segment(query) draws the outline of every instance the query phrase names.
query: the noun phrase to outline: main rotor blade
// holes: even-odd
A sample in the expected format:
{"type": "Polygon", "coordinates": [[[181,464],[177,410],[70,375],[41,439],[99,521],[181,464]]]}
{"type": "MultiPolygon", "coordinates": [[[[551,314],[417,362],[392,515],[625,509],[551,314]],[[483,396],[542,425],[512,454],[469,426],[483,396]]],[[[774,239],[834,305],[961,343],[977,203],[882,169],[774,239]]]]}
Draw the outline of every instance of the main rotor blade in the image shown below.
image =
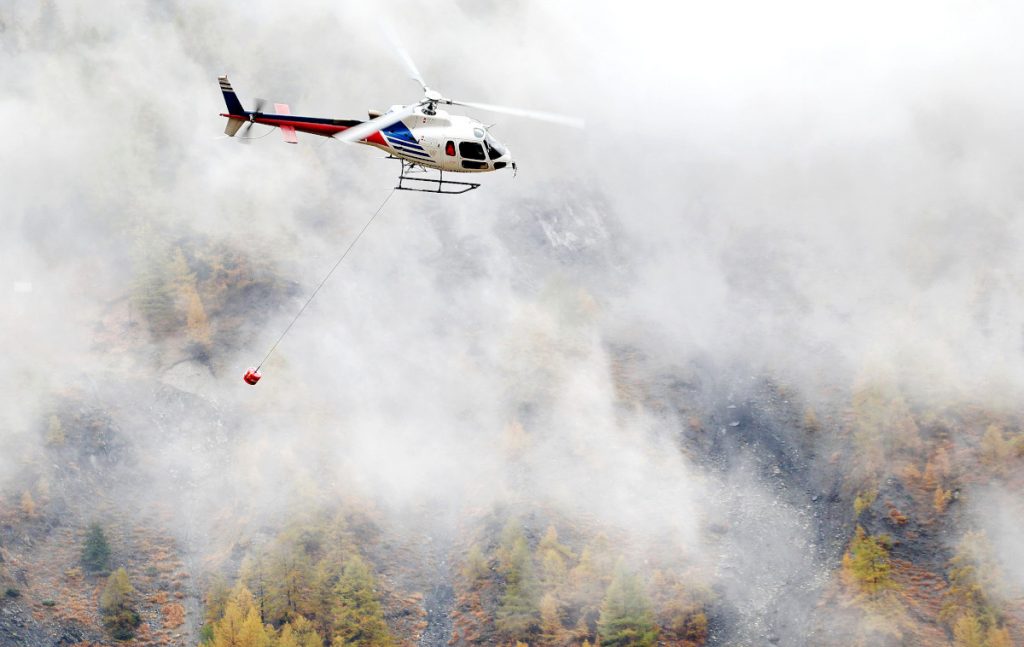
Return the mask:
{"type": "Polygon", "coordinates": [[[382,129],[387,127],[407,117],[412,115],[422,102],[409,105],[395,111],[386,113],[376,118],[349,128],[333,136],[334,138],[344,142],[355,142],[363,139],[382,129]]]}
{"type": "Polygon", "coordinates": [[[385,36],[397,53],[410,77],[419,83],[425,93],[428,89],[414,61],[402,44],[396,33],[389,23],[382,19],[380,22],[380,27],[385,36]]]}
{"type": "Polygon", "coordinates": [[[458,101],[443,99],[443,103],[507,114],[555,123],[581,129],[585,127],[584,119],[559,114],[490,104],[458,101]]]}

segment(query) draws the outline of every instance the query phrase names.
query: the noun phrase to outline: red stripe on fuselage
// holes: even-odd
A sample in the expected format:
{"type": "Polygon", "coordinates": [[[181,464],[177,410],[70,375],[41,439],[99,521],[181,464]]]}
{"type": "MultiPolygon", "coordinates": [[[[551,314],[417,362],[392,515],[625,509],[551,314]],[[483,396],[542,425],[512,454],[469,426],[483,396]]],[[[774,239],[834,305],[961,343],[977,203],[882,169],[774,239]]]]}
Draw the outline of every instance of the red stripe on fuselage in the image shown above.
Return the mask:
{"type": "MultiPolygon", "coordinates": [[[[256,123],[277,127],[284,126],[290,126],[299,131],[322,136],[329,137],[348,129],[351,126],[346,126],[331,124],[326,124],[309,121],[303,121],[301,117],[292,117],[288,119],[276,119],[270,115],[263,115],[252,120],[256,123]]],[[[361,140],[363,142],[388,147],[379,131],[361,140]]],[[[228,118],[247,121],[248,119],[242,116],[222,113],[220,115],[228,118]]]]}

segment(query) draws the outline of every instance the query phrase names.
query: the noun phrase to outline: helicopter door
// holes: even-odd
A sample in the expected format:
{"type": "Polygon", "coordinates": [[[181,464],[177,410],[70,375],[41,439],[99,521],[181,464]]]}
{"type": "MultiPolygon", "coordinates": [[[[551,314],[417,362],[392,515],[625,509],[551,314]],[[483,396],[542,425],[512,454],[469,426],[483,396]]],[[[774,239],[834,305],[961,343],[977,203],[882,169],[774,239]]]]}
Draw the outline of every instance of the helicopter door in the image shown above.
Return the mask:
{"type": "Polygon", "coordinates": [[[461,141],[458,146],[460,155],[462,159],[461,165],[464,169],[475,170],[488,169],[484,149],[481,143],[473,141],[461,141]]]}

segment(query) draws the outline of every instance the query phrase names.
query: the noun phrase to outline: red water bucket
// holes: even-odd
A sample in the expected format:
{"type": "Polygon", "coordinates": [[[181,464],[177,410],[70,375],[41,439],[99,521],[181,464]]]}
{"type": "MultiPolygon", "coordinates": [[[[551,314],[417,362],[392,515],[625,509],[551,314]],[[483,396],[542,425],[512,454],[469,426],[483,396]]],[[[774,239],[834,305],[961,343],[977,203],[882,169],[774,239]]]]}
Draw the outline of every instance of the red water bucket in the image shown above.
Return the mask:
{"type": "Polygon", "coordinates": [[[255,368],[251,368],[245,372],[243,379],[246,383],[250,385],[256,385],[262,376],[262,374],[255,368]]]}

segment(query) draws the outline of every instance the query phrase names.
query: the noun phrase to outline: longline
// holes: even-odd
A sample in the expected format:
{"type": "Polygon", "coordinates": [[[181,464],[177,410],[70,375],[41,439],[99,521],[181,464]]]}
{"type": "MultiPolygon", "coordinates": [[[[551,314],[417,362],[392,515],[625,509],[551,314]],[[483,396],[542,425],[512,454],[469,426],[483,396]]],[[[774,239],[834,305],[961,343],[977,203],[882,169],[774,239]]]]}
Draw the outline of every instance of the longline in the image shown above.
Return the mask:
{"type": "Polygon", "coordinates": [[[271,355],[312,301],[320,290],[328,280],[372,223],[380,212],[394,194],[396,189],[392,190],[357,234],[349,245],[310,295],[298,312],[275,342],[256,368],[257,373],[271,355]]]}

